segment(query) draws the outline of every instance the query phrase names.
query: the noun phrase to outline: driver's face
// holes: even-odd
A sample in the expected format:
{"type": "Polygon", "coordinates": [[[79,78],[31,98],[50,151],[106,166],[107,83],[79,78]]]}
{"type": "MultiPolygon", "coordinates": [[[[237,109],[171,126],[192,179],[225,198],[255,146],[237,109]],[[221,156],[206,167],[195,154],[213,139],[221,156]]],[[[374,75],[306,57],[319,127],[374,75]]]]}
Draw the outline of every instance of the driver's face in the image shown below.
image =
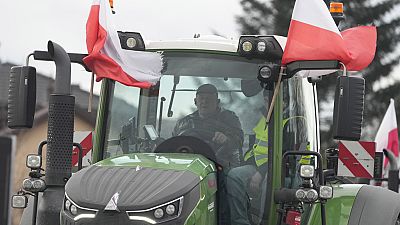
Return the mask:
{"type": "Polygon", "coordinates": [[[219,101],[216,94],[214,93],[199,93],[201,94],[197,94],[195,99],[194,100],[200,115],[201,116],[205,116],[208,114],[212,114],[217,112],[219,101]]]}

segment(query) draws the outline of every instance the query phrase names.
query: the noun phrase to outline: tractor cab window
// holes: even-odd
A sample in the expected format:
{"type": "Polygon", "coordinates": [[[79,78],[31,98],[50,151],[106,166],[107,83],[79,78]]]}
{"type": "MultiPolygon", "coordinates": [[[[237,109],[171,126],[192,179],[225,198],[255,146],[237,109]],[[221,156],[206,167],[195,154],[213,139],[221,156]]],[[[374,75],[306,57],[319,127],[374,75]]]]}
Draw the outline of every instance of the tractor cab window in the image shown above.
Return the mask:
{"type": "MultiPolygon", "coordinates": [[[[142,89],[127,87],[116,82],[112,82],[105,127],[106,132],[103,156],[105,158],[128,154],[135,155],[145,153],[174,154],[174,162],[187,163],[187,159],[176,159],[186,154],[196,154],[205,156],[216,166],[218,175],[219,201],[226,202],[225,206],[220,205],[218,218],[222,221],[240,221],[244,219],[260,224],[266,220],[264,212],[271,205],[267,198],[272,192],[272,186],[267,182],[269,164],[268,146],[270,139],[268,135],[267,111],[274,92],[274,87],[261,83],[257,78],[260,67],[266,63],[262,60],[252,59],[252,60],[237,56],[206,53],[189,53],[165,52],[164,58],[168,66],[159,82],[149,89],[142,89]]],[[[316,145],[315,134],[314,106],[311,85],[302,77],[295,77],[282,82],[283,103],[282,107],[283,147],[280,152],[308,149],[314,150],[316,145]]],[[[287,179],[294,183],[294,176],[289,174],[287,179]]],[[[162,163],[172,163],[164,156],[162,163]]],[[[136,156],[130,160],[139,160],[136,156]]],[[[291,167],[296,168],[297,161],[291,167]]]]}
{"type": "MultiPolygon", "coordinates": [[[[318,136],[315,120],[313,89],[306,79],[296,76],[292,78],[284,81],[282,86],[283,90],[283,132],[282,153],[289,151],[317,151],[318,145],[316,137],[318,136]]],[[[310,156],[289,156],[286,161],[286,177],[284,186],[293,188],[299,185],[301,181],[299,174],[299,169],[300,165],[309,164],[313,164],[315,160],[310,156]]]]}

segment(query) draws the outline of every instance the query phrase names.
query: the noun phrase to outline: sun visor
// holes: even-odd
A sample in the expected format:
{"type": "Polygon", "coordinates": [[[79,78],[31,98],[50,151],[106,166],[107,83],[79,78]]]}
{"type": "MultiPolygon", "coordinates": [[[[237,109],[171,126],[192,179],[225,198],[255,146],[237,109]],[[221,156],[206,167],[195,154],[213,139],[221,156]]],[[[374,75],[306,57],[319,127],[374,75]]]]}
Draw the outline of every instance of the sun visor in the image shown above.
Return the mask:
{"type": "Polygon", "coordinates": [[[241,80],[241,90],[243,94],[247,97],[251,97],[257,95],[263,88],[263,87],[260,81],[256,79],[252,80],[241,80]]]}

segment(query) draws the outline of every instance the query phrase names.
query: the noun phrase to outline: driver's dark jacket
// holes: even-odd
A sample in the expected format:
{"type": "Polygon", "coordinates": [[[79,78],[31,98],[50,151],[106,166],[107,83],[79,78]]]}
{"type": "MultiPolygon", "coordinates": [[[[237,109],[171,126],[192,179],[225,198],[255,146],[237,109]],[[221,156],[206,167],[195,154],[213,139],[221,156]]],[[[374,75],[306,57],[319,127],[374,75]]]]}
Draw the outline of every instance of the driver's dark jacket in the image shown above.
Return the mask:
{"type": "MultiPolygon", "coordinates": [[[[210,131],[210,134],[214,134],[216,132],[220,132],[227,136],[228,138],[224,147],[223,152],[217,152],[217,159],[224,161],[219,163],[225,164],[225,166],[233,167],[239,165],[241,157],[240,156],[243,143],[244,136],[239,119],[234,112],[221,108],[217,113],[206,118],[201,118],[198,111],[193,112],[193,113],[186,116],[178,121],[173,131],[172,136],[179,136],[187,130],[192,129],[196,129],[200,130],[210,131]]],[[[209,139],[204,141],[210,141],[209,139]]]]}

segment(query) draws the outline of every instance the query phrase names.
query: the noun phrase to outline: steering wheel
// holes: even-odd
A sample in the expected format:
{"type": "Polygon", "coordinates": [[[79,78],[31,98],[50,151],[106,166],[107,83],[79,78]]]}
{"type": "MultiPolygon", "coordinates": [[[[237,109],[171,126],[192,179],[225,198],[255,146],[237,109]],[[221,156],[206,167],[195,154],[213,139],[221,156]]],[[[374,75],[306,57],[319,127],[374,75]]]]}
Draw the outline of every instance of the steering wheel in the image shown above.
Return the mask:
{"type": "Polygon", "coordinates": [[[214,151],[216,153],[222,150],[224,146],[224,144],[219,144],[213,141],[213,139],[215,135],[215,131],[209,129],[193,128],[189,128],[191,129],[186,129],[186,130],[179,134],[179,136],[186,136],[195,137],[200,139],[207,143],[214,151]]]}
{"type": "Polygon", "coordinates": [[[156,153],[186,153],[199,154],[204,156],[209,159],[215,163],[217,163],[216,156],[213,150],[212,149],[206,142],[199,138],[192,136],[177,136],[166,140],[157,146],[155,150],[153,151],[156,153]]]}

